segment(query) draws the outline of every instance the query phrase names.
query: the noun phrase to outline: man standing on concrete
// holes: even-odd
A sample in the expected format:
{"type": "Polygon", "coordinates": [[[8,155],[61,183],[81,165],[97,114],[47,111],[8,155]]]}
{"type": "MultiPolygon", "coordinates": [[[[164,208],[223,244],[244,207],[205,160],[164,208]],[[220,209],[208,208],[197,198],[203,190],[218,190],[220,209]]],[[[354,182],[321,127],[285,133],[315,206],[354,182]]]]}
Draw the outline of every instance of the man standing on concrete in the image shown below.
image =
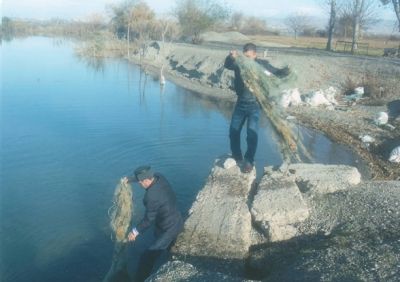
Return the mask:
{"type": "Polygon", "coordinates": [[[149,276],[156,261],[165,250],[168,250],[182,229],[183,225],[183,219],[177,207],[175,194],[170,185],[164,176],[158,173],[153,173],[150,166],[141,166],[136,169],[133,176],[123,178],[124,183],[133,182],[138,182],[146,191],[143,200],[144,205],[146,209],[144,217],[140,222],[128,235],[128,240],[133,241],[155,222],[155,240],[149,248],[141,255],[138,266],[135,281],[143,281],[149,276]]]}
{"type": "MultiPolygon", "coordinates": [[[[247,119],[247,150],[244,156],[244,160],[242,169],[244,173],[249,173],[253,169],[254,163],[254,157],[256,152],[258,140],[258,130],[260,114],[260,106],[254,95],[246,87],[240,74],[240,70],[235,62],[235,58],[238,56],[238,52],[235,50],[230,52],[224,63],[224,67],[230,70],[233,70],[235,75],[234,84],[235,90],[238,97],[231,120],[229,136],[230,138],[230,144],[232,156],[239,165],[243,160],[240,142],[240,136],[242,128],[247,119]]],[[[249,43],[244,45],[243,50],[243,54],[247,57],[255,60],[257,56],[256,44],[249,43]]]]}

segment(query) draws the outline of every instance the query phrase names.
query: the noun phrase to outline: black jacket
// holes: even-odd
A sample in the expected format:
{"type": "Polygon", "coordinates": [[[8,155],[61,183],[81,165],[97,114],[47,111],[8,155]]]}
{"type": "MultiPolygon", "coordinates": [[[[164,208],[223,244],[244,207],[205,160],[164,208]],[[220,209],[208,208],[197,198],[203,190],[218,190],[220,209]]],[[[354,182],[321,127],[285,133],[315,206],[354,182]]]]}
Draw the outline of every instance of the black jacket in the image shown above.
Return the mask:
{"type": "Polygon", "coordinates": [[[232,55],[228,55],[225,60],[224,67],[230,70],[234,71],[235,78],[234,79],[234,88],[236,93],[238,97],[238,101],[248,101],[255,102],[256,100],[254,96],[249,93],[245,92],[245,85],[241,76],[239,67],[237,65],[235,61],[235,59],[232,55]]]}
{"type": "Polygon", "coordinates": [[[143,199],[143,203],[146,209],[144,218],[141,221],[136,227],[139,233],[144,232],[154,221],[158,232],[163,233],[168,231],[172,232],[176,229],[177,231],[180,230],[182,222],[182,217],[177,207],[175,194],[170,185],[164,176],[156,172],[154,176],[154,181],[151,186],[147,188],[143,199]]]}
{"type": "MultiPolygon", "coordinates": [[[[235,75],[234,83],[234,87],[235,91],[238,96],[238,101],[256,102],[255,97],[245,90],[245,85],[241,76],[239,67],[236,65],[235,59],[232,55],[228,55],[225,60],[224,67],[230,70],[233,70],[235,75]]],[[[273,67],[268,61],[262,60],[256,58],[255,61],[263,67],[274,75],[281,78],[287,76],[290,72],[288,67],[286,67],[281,69],[273,67]]]]}

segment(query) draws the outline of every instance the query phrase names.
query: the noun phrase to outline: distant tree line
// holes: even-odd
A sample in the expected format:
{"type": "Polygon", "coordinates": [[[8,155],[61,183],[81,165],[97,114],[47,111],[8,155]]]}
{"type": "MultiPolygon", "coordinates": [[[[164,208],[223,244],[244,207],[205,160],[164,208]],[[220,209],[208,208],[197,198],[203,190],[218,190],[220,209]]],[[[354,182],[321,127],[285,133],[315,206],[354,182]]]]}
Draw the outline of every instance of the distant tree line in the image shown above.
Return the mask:
{"type": "Polygon", "coordinates": [[[182,39],[191,41],[195,43],[201,43],[200,34],[209,30],[233,30],[249,34],[259,34],[267,32],[265,19],[245,15],[240,12],[231,14],[230,9],[215,0],[176,0],[176,6],[170,14],[157,17],[154,12],[143,0],[125,0],[119,3],[106,6],[107,20],[103,15],[97,14],[89,15],[86,19],[77,21],[55,19],[43,21],[14,19],[3,17],[1,30],[3,37],[46,34],[51,35],[76,36],[89,36],[94,33],[107,30],[113,33],[117,38],[131,41],[162,40],[171,40],[182,39]]]}
{"type": "Polygon", "coordinates": [[[93,36],[97,33],[106,30],[107,26],[100,15],[93,14],[84,21],[77,21],[57,19],[45,20],[28,20],[14,19],[7,17],[2,17],[1,26],[1,38],[4,40],[10,40],[15,37],[35,35],[63,36],[78,37],[84,37],[93,36]]]}
{"type": "MultiPolygon", "coordinates": [[[[103,32],[107,32],[122,40],[126,40],[128,47],[128,57],[131,44],[144,47],[149,40],[171,41],[181,39],[201,44],[201,34],[208,30],[221,31],[237,31],[246,34],[275,34],[279,35],[279,31],[274,31],[268,28],[266,20],[260,17],[247,16],[241,12],[233,12],[225,5],[221,4],[220,0],[176,0],[175,8],[169,15],[157,16],[153,10],[142,0],[122,0],[124,1],[106,7],[107,15],[93,14],[81,21],[70,21],[55,19],[46,21],[24,20],[13,19],[6,17],[2,17],[1,34],[2,38],[6,39],[15,36],[48,34],[47,35],[73,36],[89,38],[103,32]]],[[[294,13],[286,18],[285,23],[295,36],[315,36],[328,37],[326,50],[332,50],[333,37],[349,38],[353,41],[352,52],[357,47],[357,43],[365,31],[375,25],[378,21],[377,12],[378,4],[393,8],[398,20],[398,28],[400,32],[400,13],[399,0],[315,0],[322,4],[327,13],[327,26],[319,29],[312,25],[310,17],[303,13],[294,13]]]]}
{"type": "Polygon", "coordinates": [[[310,19],[306,14],[298,13],[294,13],[286,18],[286,24],[293,33],[296,39],[298,35],[309,35],[313,34],[328,38],[326,48],[328,50],[332,50],[333,37],[349,38],[352,43],[351,52],[354,53],[357,48],[357,43],[362,37],[364,32],[371,28],[379,22],[378,14],[379,4],[383,4],[385,6],[393,5],[393,9],[398,20],[398,27],[400,33],[400,0],[321,0],[319,1],[326,11],[329,16],[327,28],[318,30],[310,24],[310,19]]]}

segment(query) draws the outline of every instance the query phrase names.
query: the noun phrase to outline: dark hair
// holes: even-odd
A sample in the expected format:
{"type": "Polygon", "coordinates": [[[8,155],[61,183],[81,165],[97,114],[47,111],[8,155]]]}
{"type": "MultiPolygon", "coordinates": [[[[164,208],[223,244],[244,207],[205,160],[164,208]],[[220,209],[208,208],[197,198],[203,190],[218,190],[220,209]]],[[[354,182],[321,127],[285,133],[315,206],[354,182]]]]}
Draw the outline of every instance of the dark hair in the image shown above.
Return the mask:
{"type": "Polygon", "coordinates": [[[257,48],[255,44],[253,43],[248,43],[244,45],[243,48],[243,53],[247,52],[248,51],[252,51],[256,52],[257,50],[257,48]]]}
{"type": "Polygon", "coordinates": [[[148,165],[143,165],[145,166],[141,166],[136,169],[135,169],[134,173],[134,177],[132,178],[136,181],[135,182],[141,181],[145,179],[149,179],[153,178],[154,174],[150,166],[148,165]]]}

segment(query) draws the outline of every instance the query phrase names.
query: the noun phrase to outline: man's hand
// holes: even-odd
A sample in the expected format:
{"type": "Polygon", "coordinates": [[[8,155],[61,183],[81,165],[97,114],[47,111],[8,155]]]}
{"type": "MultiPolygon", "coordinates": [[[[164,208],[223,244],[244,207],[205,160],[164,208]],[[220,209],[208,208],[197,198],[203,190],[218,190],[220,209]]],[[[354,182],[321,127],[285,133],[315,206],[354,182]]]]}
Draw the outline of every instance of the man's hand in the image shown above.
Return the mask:
{"type": "Polygon", "coordinates": [[[135,241],[136,238],[138,234],[133,232],[130,232],[128,235],[128,241],[130,242],[135,241]]]}
{"type": "Polygon", "coordinates": [[[232,50],[231,49],[230,54],[233,58],[237,58],[238,56],[238,51],[236,50],[232,50]]]}

